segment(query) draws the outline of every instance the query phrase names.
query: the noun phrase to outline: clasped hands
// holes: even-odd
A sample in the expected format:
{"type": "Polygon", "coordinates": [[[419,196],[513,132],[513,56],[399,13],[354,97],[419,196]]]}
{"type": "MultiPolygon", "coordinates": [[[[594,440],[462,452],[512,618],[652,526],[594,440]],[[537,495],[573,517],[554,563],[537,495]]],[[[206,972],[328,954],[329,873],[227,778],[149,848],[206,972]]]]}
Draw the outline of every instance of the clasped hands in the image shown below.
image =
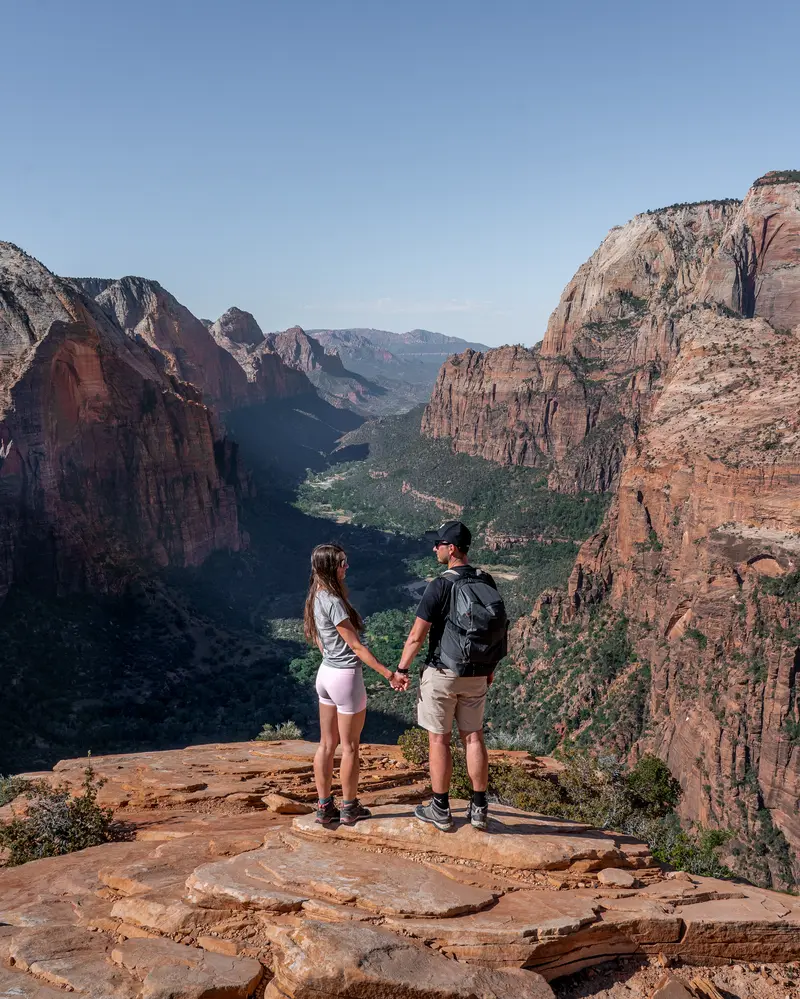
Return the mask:
{"type": "Polygon", "coordinates": [[[407,673],[403,673],[393,672],[389,678],[389,682],[392,689],[401,692],[407,691],[410,685],[410,675],[407,673]]]}

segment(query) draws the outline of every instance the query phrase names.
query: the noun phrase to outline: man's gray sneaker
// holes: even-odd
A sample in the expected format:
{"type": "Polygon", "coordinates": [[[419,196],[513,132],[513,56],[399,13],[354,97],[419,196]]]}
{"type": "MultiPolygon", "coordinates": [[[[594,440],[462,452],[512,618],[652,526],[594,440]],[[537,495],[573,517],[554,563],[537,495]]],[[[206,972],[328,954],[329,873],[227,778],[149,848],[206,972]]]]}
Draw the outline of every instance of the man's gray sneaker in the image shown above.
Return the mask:
{"type": "Polygon", "coordinates": [[[467,811],[467,817],[473,827],[479,830],[486,830],[488,823],[488,806],[476,806],[474,802],[470,802],[467,811]]]}
{"type": "Polygon", "coordinates": [[[418,805],[415,810],[415,816],[421,821],[434,824],[440,831],[449,831],[453,826],[453,821],[450,809],[440,809],[433,800],[427,805],[418,805]]]}

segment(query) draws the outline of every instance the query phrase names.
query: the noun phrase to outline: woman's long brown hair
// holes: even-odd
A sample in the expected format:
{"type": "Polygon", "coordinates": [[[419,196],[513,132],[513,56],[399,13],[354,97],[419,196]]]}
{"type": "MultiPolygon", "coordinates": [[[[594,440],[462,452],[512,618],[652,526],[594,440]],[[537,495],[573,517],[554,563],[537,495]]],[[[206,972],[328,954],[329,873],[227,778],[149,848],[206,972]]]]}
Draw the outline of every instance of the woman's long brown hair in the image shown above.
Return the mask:
{"type": "Polygon", "coordinates": [[[313,550],[311,556],[311,573],[309,589],[304,611],[304,631],[306,639],[312,644],[318,643],[318,635],[314,613],[315,598],[318,591],[323,589],[342,600],[348,613],[350,622],[358,633],[363,629],[363,621],[349,600],[346,586],[338,580],[337,570],[346,560],[346,554],[343,548],[334,544],[322,544],[313,550]]]}

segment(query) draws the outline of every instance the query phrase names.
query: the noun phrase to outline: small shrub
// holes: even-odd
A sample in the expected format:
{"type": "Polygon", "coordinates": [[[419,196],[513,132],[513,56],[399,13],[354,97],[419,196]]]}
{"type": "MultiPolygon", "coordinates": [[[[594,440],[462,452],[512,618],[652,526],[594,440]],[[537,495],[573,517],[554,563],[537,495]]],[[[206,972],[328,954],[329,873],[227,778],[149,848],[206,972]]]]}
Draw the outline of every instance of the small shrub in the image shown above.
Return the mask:
{"type": "MultiPolygon", "coordinates": [[[[499,729],[486,732],[485,737],[487,748],[511,751],[525,751],[532,757],[546,754],[546,750],[541,740],[533,734],[527,731],[511,732],[505,729],[499,729]]],[[[527,653],[533,658],[534,652],[527,653]]]]}
{"type": "Polygon", "coordinates": [[[694,874],[709,877],[730,878],[734,873],[720,861],[718,854],[719,849],[732,836],[728,830],[699,830],[695,832],[683,830],[674,812],[665,817],[629,823],[624,831],[648,842],[654,858],[675,868],[694,874]]]}
{"type": "Polygon", "coordinates": [[[276,741],[287,741],[301,739],[303,734],[302,731],[296,723],[292,720],[281,723],[276,726],[266,723],[256,737],[256,741],[263,741],[267,742],[276,741]]]}
{"type": "Polygon", "coordinates": [[[783,726],[783,730],[788,739],[794,744],[800,744],[800,720],[788,716],[784,721],[783,726]]]}
{"type": "Polygon", "coordinates": [[[27,779],[17,776],[12,776],[4,777],[0,775],[0,807],[9,803],[27,791],[32,787],[32,783],[27,779]]]}
{"type": "Polygon", "coordinates": [[[429,757],[429,751],[428,732],[420,728],[415,727],[405,730],[398,739],[398,744],[406,761],[417,766],[427,764],[429,757]]]}
{"type": "Polygon", "coordinates": [[[51,787],[43,783],[32,783],[21,793],[30,801],[26,813],[0,828],[0,846],[8,851],[7,866],[14,866],[38,859],[66,854],[112,841],[112,809],[99,807],[96,800],[98,792],[105,782],[97,778],[92,766],[85,769],[81,794],[73,796],[67,784],[51,787]]]}
{"type": "Polygon", "coordinates": [[[685,637],[695,641],[700,651],[704,651],[706,649],[708,641],[707,636],[698,629],[693,627],[686,629],[685,637]]]}
{"type": "Polygon", "coordinates": [[[642,812],[650,817],[656,818],[665,816],[677,806],[682,792],[680,784],[672,775],[665,763],[653,754],[645,754],[625,777],[626,788],[629,802],[632,810],[642,812]]]}

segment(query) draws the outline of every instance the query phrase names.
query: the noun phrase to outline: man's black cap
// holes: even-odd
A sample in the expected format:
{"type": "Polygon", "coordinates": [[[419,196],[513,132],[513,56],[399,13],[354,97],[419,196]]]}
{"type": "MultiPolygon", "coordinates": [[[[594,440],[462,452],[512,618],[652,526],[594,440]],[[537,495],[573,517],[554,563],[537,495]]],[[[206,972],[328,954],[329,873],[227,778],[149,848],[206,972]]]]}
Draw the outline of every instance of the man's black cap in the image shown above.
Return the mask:
{"type": "Polygon", "coordinates": [[[472,535],[469,529],[460,521],[451,520],[445,522],[436,530],[424,532],[424,540],[431,545],[438,541],[452,544],[462,551],[467,551],[471,544],[472,535]]]}

